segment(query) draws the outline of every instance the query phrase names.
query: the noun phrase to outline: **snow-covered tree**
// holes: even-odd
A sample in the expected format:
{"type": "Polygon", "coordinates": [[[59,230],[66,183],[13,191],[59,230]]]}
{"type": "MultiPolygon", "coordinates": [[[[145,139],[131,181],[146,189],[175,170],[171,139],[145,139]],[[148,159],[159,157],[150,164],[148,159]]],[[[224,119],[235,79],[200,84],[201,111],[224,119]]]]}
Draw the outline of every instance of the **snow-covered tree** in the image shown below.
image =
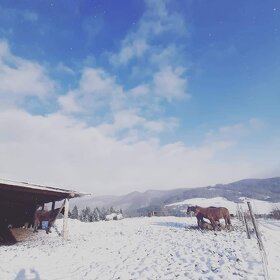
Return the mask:
{"type": "Polygon", "coordinates": [[[80,218],[79,217],[79,214],[77,206],[75,205],[73,209],[72,210],[71,214],[71,218],[76,219],[80,218]]]}
{"type": "Polygon", "coordinates": [[[116,212],[112,206],[111,205],[109,212],[111,214],[116,212]]]}
{"type": "Polygon", "coordinates": [[[94,221],[100,221],[100,211],[97,206],[93,211],[92,215],[93,214],[94,221]]]}
{"type": "Polygon", "coordinates": [[[108,215],[108,211],[106,211],[106,210],[103,206],[102,209],[100,211],[100,220],[105,220],[107,213],[108,215]]]}
{"type": "Polygon", "coordinates": [[[91,211],[90,207],[87,207],[81,211],[80,218],[81,221],[88,222],[91,220],[91,211]]]}

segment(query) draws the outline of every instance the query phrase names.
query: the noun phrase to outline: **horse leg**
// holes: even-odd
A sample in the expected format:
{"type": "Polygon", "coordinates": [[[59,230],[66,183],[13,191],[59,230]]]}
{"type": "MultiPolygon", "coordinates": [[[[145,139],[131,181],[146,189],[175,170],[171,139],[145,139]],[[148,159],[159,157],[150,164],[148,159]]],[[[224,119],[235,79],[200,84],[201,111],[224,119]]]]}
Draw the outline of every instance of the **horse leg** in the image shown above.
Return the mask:
{"type": "Polygon", "coordinates": [[[202,218],[201,217],[197,217],[197,220],[198,228],[202,229],[202,218]]]}
{"type": "Polygon", "coordinates": [[[227,218],[226,216],[228,230],[232,229],[231,228],[231,221],[229,215],[227,218]]]}
{"type": "Polygon", "coordinates": [[[219,219],[217,219],[216,218],[215,223],[218,228],[218,230],[221,230],[222,229],[219,219]]]}
{"type": "Polygon", "coordinates": [[[33,233],[38,232],[37,227],[38,229],[38,224],[34,224],[34,228],[33,233]]]}
{"type": "Polygon", "coordinates": [[[46,234],[51,233],[51,228],[53,225],[53,221],[49,220],[48,227],[46,232],[48,233],[46,234]]]}
{"type": "Polygon", "coordinates": [[[211,219],[209,219],[213,228],[214,232],[215,230],[215,225],[216,227],[215,221],[212,217],[211,219]]]}
{"type": "Polygon", "coordinates": [[[198,228],[200,228],[200,220],[197,216],[197,220],[198,228]]]}
{"type": "Polygon", "coordinates": [[[38,227],[40,223],[39,219],[37,217],[34,221],[34,228],[33,232],[36,233],[34,232],[38,232],[38,227]]]}
{"type": "Polygon", "coordinates": [[[228,220],[226,216],[224,216],[225,226],[226,229],[228,229],[228,220]]]}

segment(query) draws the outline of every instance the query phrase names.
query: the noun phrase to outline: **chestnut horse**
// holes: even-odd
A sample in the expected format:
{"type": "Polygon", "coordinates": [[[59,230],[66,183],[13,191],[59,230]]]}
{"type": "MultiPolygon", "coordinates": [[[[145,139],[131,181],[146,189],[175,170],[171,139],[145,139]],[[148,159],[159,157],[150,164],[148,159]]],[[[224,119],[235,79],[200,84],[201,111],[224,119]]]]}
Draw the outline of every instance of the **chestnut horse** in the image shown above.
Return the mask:
{"type": "Polygon", "coordinates": [[[224,207],[209,207],[205,208],[197,206],[189,206],[187,209],[187,213],[194,212],[197,218],[199,228],[203,220],[204,217],[210,221],[213,228],[215,230],[217,224],[215,223],[218,222],[219,224],[219,220],[223,218],[225,221],[225,225],[227,229],[230,229],[231,223],[230,218],[230,214],[228,209],[224,207]]]}
{"type": "MultiPolygon", "coordinates": [[[[38,228],[41,222],[44,221],[48,221],[48,226],[46,230],[46,234],[50,232],[50,228],[52,227],[59,212],[60,208],[57,208],[51,211],[37,210],[36,211],[34,217],[34,231],[32,232],[38,232],[38,228]]],[[[64,214],[64,206],[60,212],[60,213],[64,214]]]]}

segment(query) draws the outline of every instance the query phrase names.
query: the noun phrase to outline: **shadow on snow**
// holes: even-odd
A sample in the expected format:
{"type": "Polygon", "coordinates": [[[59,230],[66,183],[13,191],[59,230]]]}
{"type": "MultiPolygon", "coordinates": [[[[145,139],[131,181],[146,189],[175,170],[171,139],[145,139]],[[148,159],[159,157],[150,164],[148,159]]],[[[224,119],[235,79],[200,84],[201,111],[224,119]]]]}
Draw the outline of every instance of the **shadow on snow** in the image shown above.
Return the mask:
{"type": "Polygon", "coordinates": [[[154,225],[161,226],[171,228],[177,228],[189,230],[190,229],[198,229],[198,227],[196,225],[176,222],[156,222],[151,225],[154,225]]]}

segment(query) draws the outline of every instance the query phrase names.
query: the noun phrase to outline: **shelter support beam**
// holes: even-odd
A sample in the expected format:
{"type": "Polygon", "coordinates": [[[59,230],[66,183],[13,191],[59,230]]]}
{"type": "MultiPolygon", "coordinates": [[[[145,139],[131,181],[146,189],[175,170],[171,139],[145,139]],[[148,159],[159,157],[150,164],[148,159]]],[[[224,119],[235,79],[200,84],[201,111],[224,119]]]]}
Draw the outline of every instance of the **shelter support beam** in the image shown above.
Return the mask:
{"type": "Polygon", "coordinates": [[[65,203],[64,208],[65,206],[64,211],[63,228],[63,236],[64,240],[67,240],[69,236],[68,224],[68,220],[69,204],[69,200],[70,199],[66,198],[64,203],[64,205],[65,203]]]}

